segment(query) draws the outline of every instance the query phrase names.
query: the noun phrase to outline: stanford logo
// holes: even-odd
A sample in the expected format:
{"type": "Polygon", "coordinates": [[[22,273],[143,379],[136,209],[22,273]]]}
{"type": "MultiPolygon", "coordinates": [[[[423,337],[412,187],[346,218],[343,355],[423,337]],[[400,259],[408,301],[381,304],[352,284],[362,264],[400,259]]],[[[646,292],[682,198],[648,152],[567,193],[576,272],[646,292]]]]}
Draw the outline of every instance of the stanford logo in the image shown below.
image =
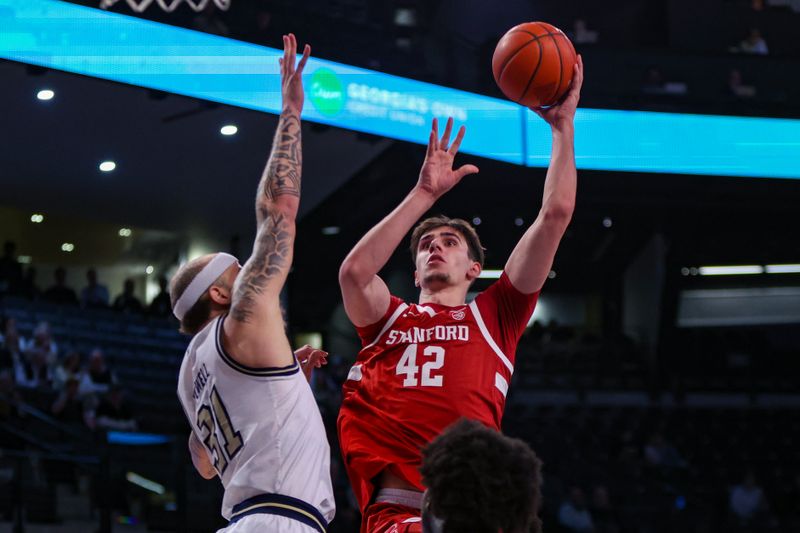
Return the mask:
{"type": "Polygon", "coordinates": [[[465,317],[465,310],[463,309],[462,309],[454,311],[450,311],[450,316],[455,320],[463,320],[465,317]]]}

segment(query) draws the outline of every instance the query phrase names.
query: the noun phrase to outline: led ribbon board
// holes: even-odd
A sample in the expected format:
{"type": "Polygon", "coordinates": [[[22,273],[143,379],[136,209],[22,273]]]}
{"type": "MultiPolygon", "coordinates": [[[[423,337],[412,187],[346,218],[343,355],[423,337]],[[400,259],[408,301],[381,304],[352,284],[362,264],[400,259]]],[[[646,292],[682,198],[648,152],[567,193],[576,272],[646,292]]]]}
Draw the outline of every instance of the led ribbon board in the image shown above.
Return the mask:
{"type": "MultiPolygon", "coordinates": [[[[280,112],[279,50],[54,0],[0,0],[0,54],[2,58],[272,113],[280,112]]],[[[307,100],[303,116],[306,120],[421,144],[427,143],[430,119],[451,116],[469,127],[461,151],[483,157],[541,168],[548,164],[550,136],[547,125],[531,112],[511,102],[318,59],[311,58],[304,74],[307,100]]],[[[578,167],[587,169],[764,177],[800,178],[800,120],[754,118],[585,109],[580,109],[576,117],[576,154],[578,167]]]]}
{"type": "MultiPolygon", "coordinates": [[[[579,168],[600,170],[757,177],[800,178],[800,120],[766,118],[685,114],[591,109],[578,109],[576,116],[576,160],[579,168]]],[[[551,141],[547,125],[528,109],[527,166],[548,166],[551,141]]]]}

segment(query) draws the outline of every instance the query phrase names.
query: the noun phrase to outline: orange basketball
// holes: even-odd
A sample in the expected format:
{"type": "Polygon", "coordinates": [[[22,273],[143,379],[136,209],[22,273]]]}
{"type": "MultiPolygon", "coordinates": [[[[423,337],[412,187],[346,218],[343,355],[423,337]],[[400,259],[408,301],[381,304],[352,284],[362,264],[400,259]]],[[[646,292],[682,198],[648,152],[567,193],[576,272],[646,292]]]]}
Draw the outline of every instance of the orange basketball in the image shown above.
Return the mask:
{"type": "Polygon", "coordinates": [[[543,22],[530,22],[518,25],[510,29],[499,41],[492,58],[492,68],[495,81],[506,96],[511,100],[527,107],[551,106],[557,103],[570,87],[577,58],[573,45],[567,36],[558,28],[543,22]]]}

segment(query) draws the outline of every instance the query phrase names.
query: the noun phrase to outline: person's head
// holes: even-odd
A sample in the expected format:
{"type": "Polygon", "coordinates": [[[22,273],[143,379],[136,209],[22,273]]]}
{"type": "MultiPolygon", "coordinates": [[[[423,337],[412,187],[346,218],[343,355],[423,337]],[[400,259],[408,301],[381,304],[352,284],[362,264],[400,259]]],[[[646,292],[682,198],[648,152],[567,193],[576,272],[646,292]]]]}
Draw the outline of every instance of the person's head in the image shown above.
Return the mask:
{"type": "Polygon", "coordinates": [[[757,28],[751,28],[749,35],[749,40],[751,43],[755,43],[761,40],[761,33],[759,29],[757,28]]]}
{"type": "Polygon", "coordinates": [[[421,472],[426,489],[423,506],[423,532],[428,533],[518,533],[539,532],[542,527],[537,515],[540,502],[541,462],[529,446],[520,440],[507,437],[474,421],[463,419],[452,425],[423,449],[421,472]]]}
{"type": "Polygon", "coordinates": [[[134,280],[130,278],[128,278],[124,281],[123,292],[126,296],[131,296],[134,294],[135,286],[134,280]]]}
{"type": "Polygon", "coordinates": [[[89,363],[89,368],[90,372],[95,373],[99,373],[105,371],[105,361],[103,351],[99,348],[95,348],[90,352],[89,363]]]}
{"type": "Polygon", "coordinates": [[[217,253],[205,255],[190,261],[180,267],[170,282],[170,296],[173,312],[180,322],[180,331],[194,336],[212,318],[227,311],[231,306],[233,286],[241,267],[236,259],[229,255],[217,253]]]}
{"type": "Polygon", "coordinates": [[[89,269],[86,275],[89,286],[95,286],[97,283],[97,274],[95,270],[93,269],[89,269]]]}
{"type": "Polygon", "coordinates": [[[37,345],[41,345],[48,344],[51,340],[51,332],[50,327],[48,322],[42,320],[36,327],[33,331],[33,336],[35,341],[37,345]]]}
{"type": "Polygon", "coordinates": [[[467,222],[461,219],[453,219],[443,216],[427,218],[419,223],[413,231],[411,238],[411,252],[415,265],[415,284],[424,289],[435,291],[448,286],[464,284],[468,287],[479,275],[483,267],[485,257],[482,245],[475,229],[467,222]]]}
{"type": "Polygon", "coordinates": [[[64,267],[58,267],[54,272],[54,277],[55,281],[58,286],[64,286],[66,279],[66,271],[64,267]]]}
{"type": "Polygon", "coordinates": [[[162,293],[167,291],[168,289],[168,281],[166,277],[167,276],[161,275],[158,278],[158,282],[160,290],[162,293]]]}

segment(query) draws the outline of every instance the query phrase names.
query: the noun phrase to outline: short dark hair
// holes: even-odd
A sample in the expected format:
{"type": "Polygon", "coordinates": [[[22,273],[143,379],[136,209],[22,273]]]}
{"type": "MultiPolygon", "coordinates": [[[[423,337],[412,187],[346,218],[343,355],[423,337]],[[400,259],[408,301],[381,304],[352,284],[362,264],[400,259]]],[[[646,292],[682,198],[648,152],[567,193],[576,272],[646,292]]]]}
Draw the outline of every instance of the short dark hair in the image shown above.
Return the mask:
{"type": "Polygon", "coordinates": [[[432,514],[444,522],[443,533],[516,533],[541,532],[541,523],[537,515],[540,502],[541,462],[531,448],[523,441],[507,437],[474,421],[462,419],[447,429],[424,448],[421,471],[423,484],[427,487],[426,501],[432,514]]]}
{"type": "Polygon", "coordinates": [[[473,226],[463,219],[451,218],[441,215],[425,219],[416,226],[412,232],[410,249],[413,261],[416,262],[419,242],[422,237],[431,230],[441,226],[449,227],[461,233],[465,239],[468,247],[469,257],[474,261],[478,261],[483,268],[485,258],[485,254],[478,235],[473,226]]]}
{"type": "MultiPolygon", "coordinates": [[[[173,277],[170,284],[170,294],[171,306],[173,311],[178,300],[188,287],[191,282],[209,262],[214,256],[210,255],[195,259],[183,265],[176,273],[173,277]]],[[[211,314],[212,301],[206,291],[198,300],[186,313],[180,323],[180,331],[185,334],[194,335],[200,331],[202,327],[208,320],[211,314]]]]}

